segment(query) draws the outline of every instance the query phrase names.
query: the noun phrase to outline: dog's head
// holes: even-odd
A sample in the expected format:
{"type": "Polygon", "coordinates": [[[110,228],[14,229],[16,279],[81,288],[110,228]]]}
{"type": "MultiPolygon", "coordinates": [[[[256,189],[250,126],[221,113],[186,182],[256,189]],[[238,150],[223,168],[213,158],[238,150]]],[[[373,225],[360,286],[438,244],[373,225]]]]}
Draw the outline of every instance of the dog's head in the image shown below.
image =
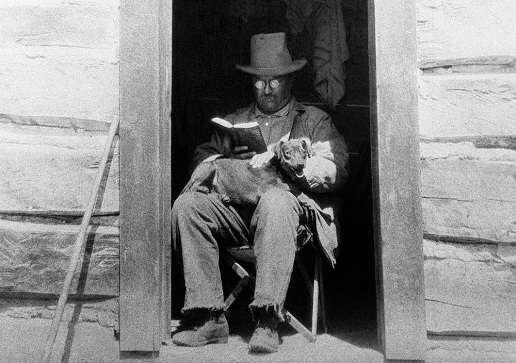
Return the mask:
{"type": "Polygon", "coordinates": [[[275,146],[274,151],[276,157],[279,161],[281,166],[291,178],[301,177],[306,164],[306,160],[312,156],[312,149],[309,140],[305,138],[301,138],[299,139],[293,139],[285,142],[281,141],[275,146]]]}

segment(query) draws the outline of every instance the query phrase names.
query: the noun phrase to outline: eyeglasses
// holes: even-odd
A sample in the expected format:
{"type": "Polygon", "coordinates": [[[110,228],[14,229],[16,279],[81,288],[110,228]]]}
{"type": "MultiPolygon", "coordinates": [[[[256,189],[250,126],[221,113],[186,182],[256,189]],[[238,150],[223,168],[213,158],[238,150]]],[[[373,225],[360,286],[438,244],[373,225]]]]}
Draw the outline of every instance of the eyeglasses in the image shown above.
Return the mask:
{"type": "Polygon", "coordinates": [[[267,83],[268,83],[271,88],[274,89],[278,88],[281,83],[281,81],[276,79],[271,79],[273,80],[267,81],[259,80],[254,83],[254,86],[258,89],[264,89],[267,83]]]}

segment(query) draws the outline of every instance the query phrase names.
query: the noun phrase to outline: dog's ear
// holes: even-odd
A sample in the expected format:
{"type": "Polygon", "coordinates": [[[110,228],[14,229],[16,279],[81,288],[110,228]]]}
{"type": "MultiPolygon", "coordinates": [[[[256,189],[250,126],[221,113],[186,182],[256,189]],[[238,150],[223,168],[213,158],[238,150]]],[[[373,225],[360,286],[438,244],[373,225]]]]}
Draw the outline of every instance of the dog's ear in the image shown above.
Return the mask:
{"type": "Polygon", "coordinates": [[[281,160],[281,152],[282,146],[284,142],[285,141],[279,141],[273,146],[272,151],[277,159],[280,160],[281,160]]]}
{"type": "Polygon", "coordinates": [[[302,146],[306,153],[307,157],[311,157],[313,154],[313,152],[310,141],[308,139],[304,138],[301,141],[302,146]]]}

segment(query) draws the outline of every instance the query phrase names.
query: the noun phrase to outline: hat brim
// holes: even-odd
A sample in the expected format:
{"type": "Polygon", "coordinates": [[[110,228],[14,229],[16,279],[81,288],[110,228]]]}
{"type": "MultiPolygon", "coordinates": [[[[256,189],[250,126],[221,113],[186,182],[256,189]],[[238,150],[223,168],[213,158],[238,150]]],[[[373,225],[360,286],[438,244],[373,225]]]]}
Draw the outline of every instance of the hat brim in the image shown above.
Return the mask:
{"type": "Polygon", "coordinates": [[[287,74],[295,72],[299,70],[305,66],[308,60],[305,59],[293,60],[292,64],[285,66],[281,67],[267,68],[257,68],[250,66],[236,65],[236,68],[244,72],[255,75],[264,76],[278,76],[287,74]]]}

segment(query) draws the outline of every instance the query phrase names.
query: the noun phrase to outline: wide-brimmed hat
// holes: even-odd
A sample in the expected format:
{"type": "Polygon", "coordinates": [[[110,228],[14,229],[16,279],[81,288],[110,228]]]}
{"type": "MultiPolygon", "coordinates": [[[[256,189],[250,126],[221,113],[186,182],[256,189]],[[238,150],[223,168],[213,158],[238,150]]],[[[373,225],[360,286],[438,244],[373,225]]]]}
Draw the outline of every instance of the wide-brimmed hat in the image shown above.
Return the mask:
{"type": "Polygon", "coordinates": [[[307,63],[306,59],[300,59],[292,61],[291,56],[287,48],[285,32],[280,33],[262,34],[253,35],[251,39],[251,61],[249,66],[241,65],[236,65],[236,68],[250,74],[265,76],[278,76],[294,72],[300,69],[307,63]]]}

